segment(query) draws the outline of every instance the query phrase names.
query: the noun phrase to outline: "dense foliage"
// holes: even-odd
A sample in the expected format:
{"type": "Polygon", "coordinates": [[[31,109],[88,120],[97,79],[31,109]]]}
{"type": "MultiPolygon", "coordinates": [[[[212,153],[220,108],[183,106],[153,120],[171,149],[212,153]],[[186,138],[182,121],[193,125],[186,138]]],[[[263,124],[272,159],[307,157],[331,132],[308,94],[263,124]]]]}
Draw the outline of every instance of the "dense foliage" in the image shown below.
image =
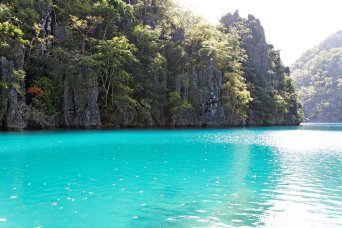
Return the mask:
{"type": "Polygon", "coordinates": [[[303,54],[301,58],[292,66],[293,76],[297,83],[300,99],[303,105],[304,113],[307,121],[330,122],[342,122],[342,117],[341,113],[342,111],[342,31],[333,34],[319,45],[303,54]]]}
{"type": "MultiPolygon", "coordinates": [[[[251,79],[253,70],[243,45],[245,32],[250,32],[242,23],[234,28],[228,29],[221,25],[217,26],[210,25],[189,12],[180,10],[172,0],[29,0],[3,0],[0,6],[0,27],[1,55],[10,58],[13,41],[19,42],[25,49],[25,63],[22,71],[16,72],[25,78],[26,104],[42,117],[59,123],[62,118],[65,126],[71,121],[78,123],[80,117],[70,120],[69,115],[82,115],[79,110],[85,110],[86,115],[95,115],[90,106],[99,105],[102,124],[108,127],[157,126],[195,126],[199,121],[190,116],[204,116],[215,107],[221,106],[227,120],[222,125],[236,125],[245,124],[248,119],[254,119],[249,123],[264,124],[286,124],[290,106],[296,99],[292,84],[280,60],[278,52],[271,49],[269,56],[271,64],[271,73],[283,78],[274,86],[264,87],[263,84],[251,79]]],[[[2,87],[8,86],[5,82],[0,82],[2,87]]],[[[74,124],[74,128],[83,126],[74,124]]]]}

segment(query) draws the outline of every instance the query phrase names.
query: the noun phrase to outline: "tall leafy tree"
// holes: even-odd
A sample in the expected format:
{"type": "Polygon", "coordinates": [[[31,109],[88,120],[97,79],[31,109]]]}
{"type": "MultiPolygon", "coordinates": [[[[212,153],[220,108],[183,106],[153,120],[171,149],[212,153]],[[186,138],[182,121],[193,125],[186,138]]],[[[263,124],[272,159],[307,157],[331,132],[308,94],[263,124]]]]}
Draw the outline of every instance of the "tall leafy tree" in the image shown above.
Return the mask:
{"type": "Polygon", "coordinates": [[[103,91],[104,97],[104,108],[108,108],[108,106],[115,106],[119,109],[127,101],[130,103],[132,100],[131,96],[130,96],[132,92],[131,83],[132,78],[131,74],[128,70],[131,63],[137,61],[134,55],[136,48],[133,44],[130,44],[126,37],[120,36],[122,37],[115,37],[111,40],[101,41],[95,47],[96,52],[91,57],[99,73],[99,77],[100,85],[103,91]]]}

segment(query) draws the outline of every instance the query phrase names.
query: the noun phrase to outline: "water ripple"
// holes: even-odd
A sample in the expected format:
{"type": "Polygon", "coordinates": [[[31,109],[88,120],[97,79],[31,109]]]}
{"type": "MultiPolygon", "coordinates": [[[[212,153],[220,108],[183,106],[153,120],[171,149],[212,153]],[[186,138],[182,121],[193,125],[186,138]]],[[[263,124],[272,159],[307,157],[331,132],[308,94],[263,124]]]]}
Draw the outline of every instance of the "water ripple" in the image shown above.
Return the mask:
{"type": "Polygon", "coordinates": [[[328,127],[301,127],[232,129],[228,130],[142,131],[103,131],[0,134],[0,212],[0,222],[10,227],[42,226],[53,227],[111,227],[115,225],[122,227],[271,227],[281,224],[293,227],[335,227],[341,225],[342,209],[342,158],[342,132],[339,128],[328,131],[328,127]]]}

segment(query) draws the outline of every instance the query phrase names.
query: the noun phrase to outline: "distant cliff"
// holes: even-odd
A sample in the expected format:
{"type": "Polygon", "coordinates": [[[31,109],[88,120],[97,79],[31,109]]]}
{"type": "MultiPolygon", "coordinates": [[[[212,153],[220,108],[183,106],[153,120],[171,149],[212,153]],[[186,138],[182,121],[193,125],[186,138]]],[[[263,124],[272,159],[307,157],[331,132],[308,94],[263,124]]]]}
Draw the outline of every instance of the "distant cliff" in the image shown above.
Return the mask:
{"type": "Polygon", "coordinates": [[[94,2],[89,0],[68,1],[64,0],[50,0],[16,1],[4,0],[0,5],[0,58],[0,129],[12,129],[91,128],[152,127],[219,127],[253,125],[284,125],[299,124],[301,120],[301,110],[288,70],[282,63],[278,52],[266,42],[264,31],[259,20],[250,15],[247,19],[241,18],[237,12],[223,17],[219,26],[212,26],[188,12],[183,12],[172,0],[134,1],[125,1],[119,0],[94,2]]]}
{"type": "Polygon", "coordinates": [[[292,76],[295,79],[297,88],[299,92],[299,97],[303,105],[306,121],[315,122],[342,122],[342,42],[342,30],[332,35],[315,47],[309,50],[301,56],[291,68],[293,72],[292,76]]]}

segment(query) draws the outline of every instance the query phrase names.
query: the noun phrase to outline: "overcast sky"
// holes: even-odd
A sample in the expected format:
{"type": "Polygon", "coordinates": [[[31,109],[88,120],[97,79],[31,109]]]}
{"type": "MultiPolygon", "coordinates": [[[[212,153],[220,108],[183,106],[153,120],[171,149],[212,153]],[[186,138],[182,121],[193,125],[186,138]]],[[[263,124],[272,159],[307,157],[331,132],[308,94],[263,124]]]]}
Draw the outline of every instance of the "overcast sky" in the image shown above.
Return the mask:
{"type": "Polygon", "coordinates": [[[198,14],[204,16],[210,23],[217,23],[220,17],[224,14],[230,12],[234,12],[237,8],[241,16],[246,17],[249,13],[260,19],[262,24],[265,28],[266,36],[268,42],[274,44],[275,48],[281,49],[281,55],[283,60],[286,65],[291,65],[294,61],[300,57],[303,52],[318,44],[329,35],[339,30],[342,30],[342,0],[178,0],[183,5],[190,8],[198,14]]]}

